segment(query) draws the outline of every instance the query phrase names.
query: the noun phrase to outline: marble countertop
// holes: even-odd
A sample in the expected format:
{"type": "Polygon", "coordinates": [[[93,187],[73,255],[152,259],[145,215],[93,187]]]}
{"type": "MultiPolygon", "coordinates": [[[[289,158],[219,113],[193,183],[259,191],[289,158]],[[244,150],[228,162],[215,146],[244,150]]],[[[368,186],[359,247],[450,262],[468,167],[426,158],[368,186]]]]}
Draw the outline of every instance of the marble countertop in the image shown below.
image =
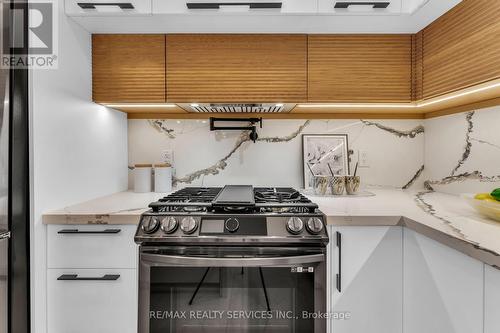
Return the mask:
{"type": "MultiPolygon", "coordinates": [[[[400,225],[414,230],[493,266],[500,267],[500,224],[479,215],[462,199],[457,196],[432,191],[424,192],[407,191],[392,189],[368,189],[376,196],[362,197],[320,197],[308,195],[313,201],[317,203],[328,219],[328,224],[343,226],[385,226],[400,225]]],[[[148,204],[166,195],[165,193],[136,193],[127,191],[100,198],[44,214],[42,218],[44,224],[137,224],[142,213],[147,210],[148,204]]]]}
{"type": "Polygon", "coordinates": [[[43,224],[138,224],[140,215],[149,209],[147,205],[167,195],[169,193],[137,193],[130,191],[125,191],[66,207],[59,210],[48,212],[42,215],[43,224]]]}

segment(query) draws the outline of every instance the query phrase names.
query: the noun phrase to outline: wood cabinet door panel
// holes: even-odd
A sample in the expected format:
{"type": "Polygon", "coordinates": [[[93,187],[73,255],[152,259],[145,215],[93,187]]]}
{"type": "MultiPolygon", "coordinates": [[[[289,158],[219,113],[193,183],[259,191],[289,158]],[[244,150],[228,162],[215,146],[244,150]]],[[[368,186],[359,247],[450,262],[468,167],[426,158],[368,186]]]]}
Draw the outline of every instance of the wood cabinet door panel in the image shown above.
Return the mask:
{"type": "Polygon", "coordinates": [[[308,41],[308,102],[407,102],[411,100],[412,67],[412,35],[310,35],[308,41]]]}
{"type": "Polygon", "coordinates": [[[424,29],[421,33],[423,37],[423,84],[424,98],[429,98],[461,89],[495,79],[500,78],[500,59],[498,55],[500,48],[500,1],[478,0],[465,0],[446,14],[424,29]]]}
{"type": "Polygon", "coordinates": [[[92,36],[93,101],[102,103],[119,102],[155,102],[160,103],[165,101],[165,35],[104,35],[98,34],[92,36]]]}
{"type": "Polygon", "coordinates": [[[306,100],[306,81],[307,37],[303,35],[210,35],[198,34],[196,35],[167,35],[166,39],[167,77],[167,97],[169,101],[176,102],[298,102],[306,100]]]}

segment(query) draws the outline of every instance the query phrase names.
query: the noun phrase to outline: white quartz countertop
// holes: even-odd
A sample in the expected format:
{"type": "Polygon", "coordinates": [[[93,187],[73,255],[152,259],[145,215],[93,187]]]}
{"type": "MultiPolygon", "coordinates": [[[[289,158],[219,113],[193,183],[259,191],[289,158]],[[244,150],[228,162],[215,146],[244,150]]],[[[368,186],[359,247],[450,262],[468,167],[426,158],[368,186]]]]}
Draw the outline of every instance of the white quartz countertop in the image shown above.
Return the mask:
{"type": "MultiPolygon", "coordinates": [[[[392,189],[368,189],[376,196],[362,197],[320,197],[308,195],[312,201],[316,202],[328,218],[328,224],[343,226],[350,225],[382,226],[401,225],[408,227],[491,264],[500,266],[500,223],[485,218],[476,213],[463,199],[458,196],[435,192],[415,192],[392,189]],[[487,261],[482,255],[490,256],[487,261]]],[[[148,204],[165,196],[167,193],[136,193],[128,191],[114,194],[44,214],[43,219],[44,224],[137,224],[142,213],[148,209],[148,204]]]]}
{"type": "Polygon", "coordinates": [[[43,224],[138,224],[140,215],[149,209],[147,205],[167,195],[169,193],[137,193],[130,191],[125,191],[66,207],[59,210],[48,212],[42,215],[43,224]]]}

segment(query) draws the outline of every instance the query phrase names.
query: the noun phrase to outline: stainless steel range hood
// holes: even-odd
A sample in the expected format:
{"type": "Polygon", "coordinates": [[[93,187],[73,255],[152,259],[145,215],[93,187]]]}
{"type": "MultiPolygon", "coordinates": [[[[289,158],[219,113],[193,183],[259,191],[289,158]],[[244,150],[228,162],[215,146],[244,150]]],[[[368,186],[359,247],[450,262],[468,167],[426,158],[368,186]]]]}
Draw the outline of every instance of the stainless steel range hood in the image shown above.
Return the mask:
{"type": "Polygon", "coordinates": [[[296,104],[270,103],[194,103],[190,104],[178,104],[180,107],[189,112],[198,113],[285,113],[290,111],[294,108],[296,104]]]}

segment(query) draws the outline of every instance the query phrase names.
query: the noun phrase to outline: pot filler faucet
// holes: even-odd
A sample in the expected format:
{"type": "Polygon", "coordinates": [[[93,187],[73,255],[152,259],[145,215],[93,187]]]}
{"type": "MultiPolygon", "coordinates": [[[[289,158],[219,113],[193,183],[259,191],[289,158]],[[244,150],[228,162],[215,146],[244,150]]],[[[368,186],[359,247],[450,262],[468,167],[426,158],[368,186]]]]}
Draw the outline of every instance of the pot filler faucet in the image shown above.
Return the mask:
{"type": "Polygon", "coordinates": [[[250,131],[249,138],[255,143],[258,138],[258,135],[256,131],[256,123],[259,123],[261,129],[262,127],[262,118],[220,118],[210,117],[210,131],[225,130],[241,130],[246,131],[244,130],[250,131]],[[243,122],[250,123],[250,126],[215,126],[215,122],[243,122]]]}

